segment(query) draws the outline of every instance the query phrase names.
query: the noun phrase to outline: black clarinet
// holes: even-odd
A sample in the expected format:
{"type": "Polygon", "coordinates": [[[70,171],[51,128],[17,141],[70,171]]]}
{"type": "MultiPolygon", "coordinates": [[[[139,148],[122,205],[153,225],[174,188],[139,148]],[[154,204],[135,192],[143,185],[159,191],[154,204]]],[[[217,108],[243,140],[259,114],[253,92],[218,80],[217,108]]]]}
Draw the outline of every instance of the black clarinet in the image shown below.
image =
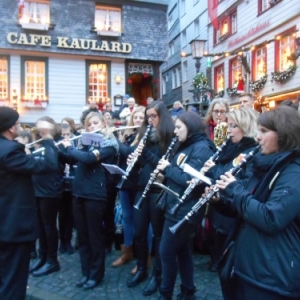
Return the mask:
{"type": "MultiPolygon", "coordinates": [[[[200,198],[197,203],[193,206],[188,214],[181,220],[173,226],[169,228],[172,233],[174,234],[178,233],[183,226],[187,223],[189,222],[193,215],[197,214],[202,206],[210,200],[219,190],[215,185],[213,185],[211,190],[203,197],[200,198]]],[[[238,174],[242,169],[253,157],[260,149],[260,145],[258,145],[244,157],[240,163],[236,167],[231,170],[231,174],[234,176],[238,174]]]]}
{"type": "MultiPolygon", "coordinates": [[[[182,204],[184,204],[186,199],[193,190],[201,181],[201,179],[194,179],[189,185],[186,189],[181,197],[181,198],[178,199],[179,202],[172,207],[169,211],[169,213],[173,215],[176,214],[176,213],[182,204]]],[[[227,144],[229,142],[230,138],[228,137],[222,144],[218,149],[209,159],[210,160],[214,162],[218,159],[220,154],[227,144]]]]}
{"type": "MultiPolygon", "coordinates": [[[[136,209],[140,209],[144,200],[146,197],[147,193],[149,190],[152,184],[153,184],[157,177],[159,172],[160,171],[156,168],[153,172],[149,179],[147,184],[142,194],[142,195],[138,201],[134,206],[136,209]]],[[[177,136],[173,138],[166,152],[163,156],[162,159],[163,159],[167,160],[169,157],[174,146],[178,140],[178,138],[177,136]]]]}
{"type": "MultiPolygon", "coordinates": [[[[117,185],[116,187],[119,189],[121,189],[125,181],[129,175],[130,172],[133,168],[139,157],[136,150],[132,153],[137,155],[135,155],[135,156],[127,167],[125,173],[126,171],[127,175],[123,175],[120,181],[117,185]]],[[[152,127],[152,125],[148,125],[146,131],[144,135],[140,141],[136,149],[141,145],[146,143],[148,137],[152,127]]]]}

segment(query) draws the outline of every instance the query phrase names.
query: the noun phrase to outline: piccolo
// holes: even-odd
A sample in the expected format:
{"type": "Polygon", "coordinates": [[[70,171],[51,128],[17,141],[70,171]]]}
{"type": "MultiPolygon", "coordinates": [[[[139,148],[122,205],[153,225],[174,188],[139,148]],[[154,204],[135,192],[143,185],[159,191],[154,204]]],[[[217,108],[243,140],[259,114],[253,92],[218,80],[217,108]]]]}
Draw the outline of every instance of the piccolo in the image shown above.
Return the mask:
{"type": "MultiPolygon", "coordinates": [[[[169,227],[170,231],[174,234],[178,233],[183,226],[190,221],[190,220],[193,216],[199,212],[200,208],[210,200],[219,190],[219,188],[214,185],[213,185],[211,190],[204,196],[200,198],[197,202],[191,209],[187,215],[181,220],[173,226],[169,227]]],[[[260,149],[260,145],[258,145],[244,157],[240,163],[234,168],[230,171],[233,176],[237,175],[242,169],[253,157],[260,149]]]]}
{"type": "MultiPolygon", "coordinates": [[[[140,141],[136,149],[132,154],[134,155],[134,157],[128,165],[125,172],[128,174],[130,173],[138,159],[139,155],[138,156],[137,150],[141,144],[142,145],[145,144],[150,133],[152,126],[153,125],[148,125],[146,131],[144,135],[140,141]]],[[[120,181],[116,187],[120,189],[121,189],[124,183],[127,178],[128,175],[123,175],[120,181]]]]}
{"type": "MultiPolygon", "coordinates": [[[[151,175],[145,188],[142,194],[142,195],[134,207],[137,209],[140,209],[144,200],[146,197],[147,193],[152,185],[156,179],[158,175],[159,171],[156,166],[156,168],[151,175]]],[[[161,159],[168,159],[174,146],[178,140],[178,138],[177,136],[173,138],[166,152],[161,159]]]]}
{"type": "MultiPolygon", "coordinates": [[[[194,189],[202,180],[201,178],[193,178],[191,182],[184,192],[180,199],[178,199],[178,203],[173,206],[169,211],[170,214],[176,214],[176,213],[180,207],[186,200],[186,199],[194,189]]],[[[218,149],[209,159],[210,160],[213,162],[214,162],[219,158],[220,154],[223,150],[229,141],[231,139],[228,137],[222,144],[218,149]]]]}

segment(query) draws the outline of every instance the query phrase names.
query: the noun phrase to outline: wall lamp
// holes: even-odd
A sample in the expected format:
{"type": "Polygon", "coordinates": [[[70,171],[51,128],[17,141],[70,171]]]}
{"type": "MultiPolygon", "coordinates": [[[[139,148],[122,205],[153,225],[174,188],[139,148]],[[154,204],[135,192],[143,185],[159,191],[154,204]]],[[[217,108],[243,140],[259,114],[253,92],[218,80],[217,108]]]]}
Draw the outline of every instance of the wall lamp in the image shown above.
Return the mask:
{"type": "Polygon", "coordinates": [[[115,81],[116,84],[120,84],[122,80],[122,78],[119,74],[114,77],[115,81]]]}

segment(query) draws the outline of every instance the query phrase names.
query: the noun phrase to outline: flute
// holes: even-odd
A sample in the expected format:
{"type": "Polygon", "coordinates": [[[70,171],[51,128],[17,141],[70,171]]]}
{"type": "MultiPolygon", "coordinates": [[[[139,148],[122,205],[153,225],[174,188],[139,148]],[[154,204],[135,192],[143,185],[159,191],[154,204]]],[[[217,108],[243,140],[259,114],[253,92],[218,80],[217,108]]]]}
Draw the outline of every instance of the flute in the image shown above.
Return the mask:
{"type": "MultiPolygon", "coordinates": [[[[149,179],[147,184],[142,194],[142,195],[134,207],[137,209],[140,209],[143,202],[146,197],[147,193],[149,190],[152,184],[153,184],[157,177],[159,172],[160,171],[156,168],[153,172],[149,179]]],[[[173,138],[166,152],[163,156],[162,159],[168,159],[169,155],[170,155],[172,150],[174,146],[178,140],[178,138],[177,136],[173,138]]]]}
{"type": "Polygon", "coordinates": [[[145,144],[147,140],[148,136],[150,133],[152,126],[153,125],[148,125],[146,131],[144,135],[140,141],[136,149],[133,153],[134,157],[128,165],[125,172],[128,174],[127,176],[123,175],[120,181],[116,187],[120,189],[121,189],[131,170],[132,170],[134,166],[137,161],[139,156],[137,152],[137,150],[141,144],[142,145],[145,144]]]}
{"type": "MultiPolygon", "coordinates": [[[[184,218],[174,225],[170,227],[169,226],[170,231],[174,234],[178,233],[183,226],[190,221],[190,220],[193,216],[194,215],[198,213],[202,206],[210,200],[219,190],[219,188],[214,185],[213,185],[211,190],[204,196],[200,198],[196,204],[192,207],[190,211],[184,218]]],[[[253,157],[260,149],[260,145],[258,145],[244,157],[240,163],[236,167],[231,170],[231,174],[234,176],[238,174],[241,170],[253,157]]]]}
{"type": "MultiPolygon", "coordinates": [[[[181,205],[184,204],[185,200],[198,184],[202,181],[201,178],[193,178],[193,179],[189,185],[184,192],[180,199],[178,199],[179,202],[173,206],[174,207],[169,210],[169,213],[173,215],[176,214],[176,213],[181,205]]],[[[222,144],[218,149],[209,159],[210,160],[214,162],[218,159],[220,154],[230,140],[230,137],[228,137],[222,144]]]]}

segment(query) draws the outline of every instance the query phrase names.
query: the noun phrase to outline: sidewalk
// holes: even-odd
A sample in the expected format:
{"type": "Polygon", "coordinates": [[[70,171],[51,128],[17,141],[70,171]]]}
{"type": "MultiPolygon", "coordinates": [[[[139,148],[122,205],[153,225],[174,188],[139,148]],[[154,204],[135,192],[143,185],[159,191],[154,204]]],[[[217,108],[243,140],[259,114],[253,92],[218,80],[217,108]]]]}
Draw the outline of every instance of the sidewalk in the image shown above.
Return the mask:
{"type": "MultiPolygon", "coordinates": [[[[142,290],[146,282],[141,283],[139,286],[129,289],[126,285],[126,279],[131,270],[135,265],[135,260],[121,267],[117,268],[111,267],[111,263],[118,257],[120,251],[113,251],[106,258],[106,273],[103,282],[93,290],[85,291],[80,288],[75,287],[75,283],[81,276],[79,258],[78,252],[72,255],[65,254],[59,255],[59,259],[61,270],[46,276],[35,278],[30,275],[28,285],[26,300],[66,300],[70,299],[77,300],[111,299],[122,300],[135,300],[144,299],[153,300],[158,298],[158,293],[148,297],[142,296],[142,290]]],[[[209,257],[197,254],[194,255],[195,265],[195,284],[197,289],[196,300],[222,300],[221,292],[217,275],[208,271],[208,267],[209,257]]],[[[179,280],[178,278],[173,298],[179,293],[179,280]]]]}

